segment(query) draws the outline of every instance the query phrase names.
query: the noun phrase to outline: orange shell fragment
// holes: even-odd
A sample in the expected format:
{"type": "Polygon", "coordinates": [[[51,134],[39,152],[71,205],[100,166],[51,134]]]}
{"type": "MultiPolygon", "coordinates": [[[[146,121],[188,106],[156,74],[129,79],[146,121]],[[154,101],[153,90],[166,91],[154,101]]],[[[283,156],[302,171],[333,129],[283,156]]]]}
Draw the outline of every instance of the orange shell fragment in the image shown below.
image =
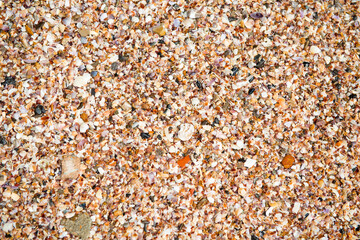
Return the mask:
{"type": "Polygon", "coordinates": [[[188,155],[183,158],[177,161],[178,165],[182,168],[184,168],[187,163],[191,160],[189,156],[188,155]]]}

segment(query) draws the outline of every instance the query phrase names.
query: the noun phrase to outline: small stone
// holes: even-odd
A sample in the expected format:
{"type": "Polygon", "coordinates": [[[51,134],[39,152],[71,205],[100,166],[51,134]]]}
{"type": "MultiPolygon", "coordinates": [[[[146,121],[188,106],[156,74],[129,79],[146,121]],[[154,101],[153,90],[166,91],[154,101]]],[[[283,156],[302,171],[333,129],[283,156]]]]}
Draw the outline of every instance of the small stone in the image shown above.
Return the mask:
{"type": "Polygon", "coordinates": [[[6,138],[4,136],[0,135],[0,144],[2,145],[6,145],[7,143],[6,138]]]}
{"type": "Polygon", "coordinates": [[[84,75],[76,77],[74,83],[72,84],[76,87],[82,87],[88,84],[91,79],[91,75],[89,73],[85,73],[84,75]]]}
{"type": "Polygon", "coordinates": [[[229,17],[228,18],[229,23],[230,22],[236,21],[239,19],[236,17],[231,16],[229,17]]]}
{"type": "Polygon", "coordinates": [[[304,68],[305,67],[309,67],[310,65],[310,63],[305,61],[303,63],[304,68]]]}
{"type": "Polygon", "coordinates": [[[118,56],[118,60],[121,62],[125,62],[128,61],[129,57],[130,56],[126,55],[119,54],[118,56]]]}
{"type": "Polygon", "coordinates": [[[86,44],[88,42],[86,37],[81,37],[80,41],[81,41],[82,44],[86,44]]]}
{"type": "Polygon", "coordinates": [[[251,235],[251,240],[259,240],[259,239],[256,235],[252,234],[254,235],[251,235]]]}
{"type": "Polygon", "coordinates": [[[37,116],[44,114],[46,112],[45,108],[41,105],[40,104],[36,106],[35,109],[35,115],[39,115],[37,116]]]}
{"type": "Polygon", "coordinates": [[[263,18],[263,14],[259,12],[254,12],[256,13],[251,13],[250,16],[251,17],[254,19],[259,19],[263,18]]]}
{"type": "Polygon", "coordinates": [[[311,46],[310,51],[312,54],[317,54],[321,53],[321,50],[316,46],[311,46]]]}
{"type": "Polygon", "coordinates": [[[357,97],[357,95],[353,93],[349,95],[349,98],[352,99],[356,99],[357,97]]]}
{"type": "Polygon", "coordinates": [[[180,126],[180,130],[178,134],[179,139],[183,141],[185,141],[190,140],[193,135],[195,131],[195,130],[194,126],[191,124],[185,123],[180,126]]]}
{"type": "Polygon", "coordinates": [[[235,66],[233,66],[231,70],[233,72],[229,75],[234,76],[239,72],[239,68],[235,66]]]}
{"type": "Polygon", "coordinates": [[[199,90],[203,90],[203,88],[202,83],[198,80],[195,82],[197,87],[198,87],[199,90]]]}
{"type": "Polygon", "coordinates": [[[77,157],[72,155],[66,155],[68,156],[64,156],[62,160],[62,178],[65,179],[74,179],[79,175],[80,171],[80,165],[81,163],[80,158],[77,157]]]}
{"type": "Polygon", "coordinates": [[[121,65],[117,62],[113,62],[111,65],[111,70],[114,71],[118,70],[120,66],[121,65]]]}
{"type": "Polygon", "coordinates": [[[212,125],[214,126],[220,123],[220,120],[216,117],[215,117],[212,125]]]}
{"type": "Polygon", "coordinates": [[[294,157],[290,155],[286,155],[282,161],[283,162],[281,162],[284,167],[284,168],[288,169],[289,168],[294,164],[295,160],[295,158],[294,157]]]}
{"type": "Polygon", "coordinates": [[[93,77],[96,77],[98,73],[98,71],[93,71],[89,74],[93,77]]]}
{"type": "Polygon", "coordinates": [[[166,31],[163,25],[161,24],[157,26],[152,29],[152,31],[160,36],[164,36],[166,33],[166,31]]]}
{"type": "Polygon", "coordinates": [[[15,77],[11,76],[6,76],[4,80],[1,84],[2,85],[5,87],[8,85],[16,85],[15,77]]]}
{"type": "Polygon", "coordinates": [[[148,133],[142,132],[140,135],[142,139],[146,139],[150,138],[150,134],[148,133]]]}
{"type": "Polygon", "coordinates": [[[81,213],[69,219],[62,219],[61,224],[65,226],[66,230],[70,233],[74,235],[76,235],[82,239],[86,239],[89,237],[91,229],[91,224],[92,222],[90,216],[86,213],[81,213]]]}
{"type": "Polygon", "coordinates": [[[250,88],[248,92],[248,95],[250,95],[255,92],[255,88],[250,88]]]}
{"type": "Polygon", "coordinates": [[[86,37],[90,35],[90,30],[88,29],[82,29],[78,31],[80,32],[78,33],[82,36],[80,37],[86,37]]]}

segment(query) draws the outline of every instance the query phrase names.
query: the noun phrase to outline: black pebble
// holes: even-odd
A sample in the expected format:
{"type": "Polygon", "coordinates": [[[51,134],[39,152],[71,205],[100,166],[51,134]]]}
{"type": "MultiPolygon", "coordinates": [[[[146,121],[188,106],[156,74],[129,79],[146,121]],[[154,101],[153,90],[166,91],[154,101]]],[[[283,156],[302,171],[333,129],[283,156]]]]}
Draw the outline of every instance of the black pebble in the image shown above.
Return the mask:
{"type": "Polygon", "coordinates": [[[228,17],[229,22],[235,21],[239,19],[235,17],[228,17]]]}
{"type": "Polygon", "coordinates": [[[221,122],[219,120],[216,116],[213,122],[213,125],[218,124],[221,122]]]}
{"type": "Polygon", "coordinates": [[[35,109],[35,115],[41,115],[45,113],[46,112],[45,108],[41,105],[40,104],[36,106],[35,109]]]}
{"type": "Polygon", "coordinates": [[[162,140],[162,136],[161,135],[157,135],[157,138],[160,140],[162,140]]]}
{"type": "Polygon", "coordinates": [[[315,12],[313,18],[315,20],[316,20],[320,17],[318,17],[318,13],[316,12],[315,12]]]}
{"type": "Polygon", "coordinates": [[[1,84],[2,85],[5,87],[8,85],[14,85],[16,84],[15,79],[15,77],[11,76],[6,76],[5,79],[1,84]]]}
{"type": "Polygon", "coordinates": [[[342,228],[338,231],[342,234],[346,233],[345,232],[343,228],[342,228]]]}
{"type": "Polygon", "coordinates": [[[126,62],[129,58],[129,56],[125,55],[120,55],[122,54],[118,55],[118,60],[121,62],[126,62]]]}
{"type": "Polygon", "coordinates": [[[200,90],[204,89],[203,88],[202,84],[198,79],[196,82],[196,85],[199,89],[200,90]]]}
{"type": "Polygon", "coordinates": [[[358,225],[355,230],[358,231],[360,231],[360,225],[358,225]]]}
{"type": "Polygon", "coordinates": [[[248,92],[248,95],[250,95],[255,92],[255,88],[250,88],[248,92]]]}
{"type": "Polygon", "coordinates": [[[91,95],[94,96],[95,96],[96,93],[94,88],[92,88],[91,91],[91,95]]]}
{"type": "Polygon", "coordinates": [[[84,203],[80,204],[80,208],[81,206],[84,210],[86,208],[86,204],[84,203]]]}
{"type": "Polygon", "coordinates": [[[333,69],[332,71],[331,69],[331,73],[333,76],[337,76],[339,72],[338,71],[337,69],[333,69]]]}
{"type": "Polygon", "coordinates": [[[112,62],[110,69],[111,67],[111,70],[115,71],[119,69],[120,66],[118,62],[114,62],[113,64],[112,62]]]}
{"type": "Polygon", "coordinates": [[[243,163],[247,161],[246,160],[244,157],[240,157],[242,158],[238,159],[238,161],[243,163]]]}
{"type": "Polygon", "coordinates": [[[333,79],[335,80],[332,80],[333,83],[337,82],[341,79],[337,76],[333,79]]]}
{"type": "Polygon", "coordinates": [[[261,56],[262,55],[258,54],[254,57],[254,61],[257,62],[260,60],[261,56]]]}
{"type": "Polygon", "coordinates": [[[342,84],[338,83],[334,86],[339,90],[341,89],[341,85],[342,84]]]}
{"type": "Polygon", "coordinates": [[[309,67],[310,65],[310,63],[305,61],[303,63],[304,68],[305,67],[309,67]]]}
{"type": "Polygon", "coordinates": [[[7,143],[7,142],[5,138],[5,137],[0,135],[0,144],[2,145],[6,145],[7,143]]]}
{"type": "Polygon", "coordinates": [[[357,98],[357,95],[353,93],[349,95],[350,100],[351,99],[353,99],[357,98]]]}
{"type": "Polygon", "coordinates": [[[146,139],[150,138],[150,134],[148,133],[144,133],[143,131],[140,135],[142,139],[146,139]]]}
{"type": "Polygon", "coordinates": [[[239,68],[235,66],[233,66],[231,70],[232,72],[231,76],[234,76],[238,73],[239,69],[239,68]]]}
{"type": "Polygon", "coordinates": [[[257,69],[264,67],[265,65],[265,60],[263,59],[259,60],[261,61],[256,62],[255,68],[259,68],[257,69]]]}
{"type": "Polygon", "coordinates": [[[256,235],[252,234],[254,235],[251,235],[251,240],[259,240],[259,239],[256,235]]]}
{"type": "Polygon", "coordinates": [[[209,121],[206,119],[201,121],[201,125],[210,125],[209,121]]]}

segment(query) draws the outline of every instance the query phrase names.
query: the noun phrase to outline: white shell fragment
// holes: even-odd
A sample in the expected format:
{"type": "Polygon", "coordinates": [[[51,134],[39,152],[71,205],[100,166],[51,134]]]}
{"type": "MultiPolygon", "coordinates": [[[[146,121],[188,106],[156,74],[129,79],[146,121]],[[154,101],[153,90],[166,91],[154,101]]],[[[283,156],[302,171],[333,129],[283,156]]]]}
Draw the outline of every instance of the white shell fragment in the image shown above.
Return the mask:
{"type": "Polygon", "coordinates": [[[253,159],[247,159],[245,163],[244,162],[244,166],[250,168],[254,166],[255,166],[257,161],[253,159]]]}
{"type": "Polygon", "coordinates": [[[91,75],[89,73],[85,73],[84,75],[76,77],[74,83],[72,84],[76,87],[82,87],[88,84],[91,78],[91,75]]]}
{"type": "Polygon", "coordinates": [[[182,124],[180,127],[180,132],[179,130],[178,136],[180,140],[185,141],[190,140],[193,135],[195,131],[195,129],[193,125],[191,124],[185,123],[187,124],[182,124]]]}
{"type": "Polygon", "coordinates": [[[320,47],[319,49],[317,46],[311,46],[310,51],[312,54],[317,54],[321,53],[320,47]]]}

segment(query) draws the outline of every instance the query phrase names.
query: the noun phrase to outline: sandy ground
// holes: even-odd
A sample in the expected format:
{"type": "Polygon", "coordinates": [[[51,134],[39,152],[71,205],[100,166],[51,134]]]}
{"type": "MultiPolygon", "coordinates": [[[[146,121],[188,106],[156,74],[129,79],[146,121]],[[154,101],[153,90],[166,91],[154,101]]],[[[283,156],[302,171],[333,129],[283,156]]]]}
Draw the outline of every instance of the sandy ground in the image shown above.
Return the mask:
{"type": "Polygon", "coordinates": [[[354,0],[314,1],[100,1],[58,1],[2,0],[0,7],[0,239],[7,239],[315,239],[360,239],[359,188],[360,117],[359,42],[360,2],[354,0]]]}

